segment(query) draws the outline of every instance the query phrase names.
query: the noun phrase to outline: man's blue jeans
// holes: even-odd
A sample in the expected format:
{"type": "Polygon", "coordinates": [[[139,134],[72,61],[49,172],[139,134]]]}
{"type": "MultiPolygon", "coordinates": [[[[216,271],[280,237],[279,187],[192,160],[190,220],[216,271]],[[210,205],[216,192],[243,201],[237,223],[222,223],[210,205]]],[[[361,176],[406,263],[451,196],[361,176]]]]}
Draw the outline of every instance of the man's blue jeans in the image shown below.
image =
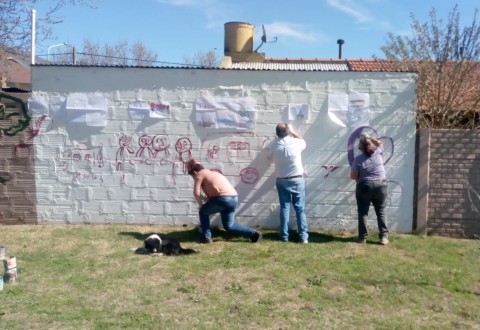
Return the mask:
{"type": "Polygon", "coordinates": [[[256,232],[254,229],[235,223],[235,213],[238,202],[238,196],[218,196],[209,199],[199,210],[200,223],[203,237],[211,240],[211,235],[210,220],[209,216],[220,212],[222,224],[225,230],[229,232],[247,237],[252,237],[256,232]]]}
{"type": "Polygon", "coordinates": [[[276,178],[276,187],[278,192],[280,205],[280,231],[279,235],[281,240],[288,241],[289,235],[290,204],[292,204],[296,213],[297,225],[299,237],[300,241],[308,240],[308,225],[305,212],[305,177],[299,177],[301,178],[287,179],[276,178]]]}
{"type": "Polygon", "coordinates": [[[366,238],[368,234],[366,225],[369,211],[370,203],[373,205],[377,218],[377,222],[379,233],[379,238],[388,237],[388,230],[386,224],[386,214],[385,210],[387,202],[387,184],[382,181],[368,181],[366,182],[361,182],[356,184],[356,195],[358,214],[358,233],[360,239],[366,238]]]}

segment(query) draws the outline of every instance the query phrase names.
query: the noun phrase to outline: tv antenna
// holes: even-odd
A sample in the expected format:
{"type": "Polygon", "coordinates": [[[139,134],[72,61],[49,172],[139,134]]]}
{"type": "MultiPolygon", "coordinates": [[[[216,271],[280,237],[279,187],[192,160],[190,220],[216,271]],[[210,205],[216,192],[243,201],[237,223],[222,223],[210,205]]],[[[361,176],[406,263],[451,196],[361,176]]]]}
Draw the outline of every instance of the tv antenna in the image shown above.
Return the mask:
{"type": "Polygon", "coordinates": [[[274,37],[274,40],[270,41],[267,41],[267,37],[265,28],[263,24],[262,23],[263,36],[262,34],[261,40],[261,44],[256,48],[254,52],[257,52],[260,47],[265,43],[273,43],[277,41],[277,37],[274,37]]]}

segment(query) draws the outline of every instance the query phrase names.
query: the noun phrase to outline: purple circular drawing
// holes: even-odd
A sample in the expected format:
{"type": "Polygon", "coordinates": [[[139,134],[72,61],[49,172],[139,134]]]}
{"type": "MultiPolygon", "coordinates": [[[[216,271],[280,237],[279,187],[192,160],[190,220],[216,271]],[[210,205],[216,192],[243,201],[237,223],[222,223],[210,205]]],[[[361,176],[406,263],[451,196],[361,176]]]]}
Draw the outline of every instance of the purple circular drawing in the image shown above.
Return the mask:
{"type": "Polygon", "coordinates": [[[242,182],[246,183],[247,184],[253,184],[257,182],[259,177],[259,175],[258,171],[254,168],[250,167],[246,167],[240,171],[240,175],[242,182]]]}

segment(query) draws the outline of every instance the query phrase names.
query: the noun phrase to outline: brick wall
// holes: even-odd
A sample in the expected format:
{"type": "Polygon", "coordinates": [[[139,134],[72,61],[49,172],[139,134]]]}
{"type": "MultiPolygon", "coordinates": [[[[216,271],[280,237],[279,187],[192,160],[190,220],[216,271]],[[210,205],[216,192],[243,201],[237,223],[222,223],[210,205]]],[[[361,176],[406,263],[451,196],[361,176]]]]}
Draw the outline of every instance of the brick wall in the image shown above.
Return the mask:
{"type": "Polygon", "coordinates": [[[36,199],[35,172],[34,161],[34,150],[30,127],[30,117],[27,113],[26,101],[31,94],[5,93],[0,93],[0,224],[37,224],[36,199]]]}
{"type": "Polygon", "coordinates": [[[430,130],[429,134],[429,159],[427,223],[427,234],[461,238],[472,238],[480,234],[480,130],[438,130],[430,130]]]}

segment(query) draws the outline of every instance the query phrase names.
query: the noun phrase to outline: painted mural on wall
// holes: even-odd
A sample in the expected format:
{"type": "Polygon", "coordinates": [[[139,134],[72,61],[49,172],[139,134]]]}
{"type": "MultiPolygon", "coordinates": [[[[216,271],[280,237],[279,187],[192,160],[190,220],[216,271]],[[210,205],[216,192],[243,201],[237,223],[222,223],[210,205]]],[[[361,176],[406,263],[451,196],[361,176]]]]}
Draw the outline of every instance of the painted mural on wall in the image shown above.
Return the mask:
{"type": "MultiPolygon", "coordinates": [[[[378,93],[368,84],[368,92],[361,84],[356,92],[351,83],[332,87],[332,83],[321,80],[298,85],[288,82],[271,85],[262,82],[250,83],[249,87],[217,85],[206,89],[186,89],[179,87],[140,88],[122,91],[113,88],[106,92],[80,92],[74,89],[61,93],[40,91],[33,94],[28,108],[34,115],[29,133],[35,144],[37,171],[51,175],[43,180],[56,183],[51,189],[42,188],[38,198],[39,217],[43,222],[92,223],[196,224],[198,215],[192,195],[192,179],[187,175],[186,163],[193,158],[210,168],[221,172],[234,183],[240,193],[239,221],[274,229],[278,224],[278,197],[275,190],[273,165],[264,157],[263,148],[274,136],[275,124],[286,120],[308,140],[304,160],[307,178],[307,216],[312,228],[356,229],[354,184],[349,178],[349,167],[358,147],[358,139],[362,131],[381,139],[385,146],[385,161],[391,192],[388,203],[392,230],[409,231],[412,214],[402,214],[399,210],[408,210],[413,196],[413,167],[404,155],[413,148],[414,116],[414,79],[402,79],[381,78],[384,85],[378,93]],[[392,83],[402,87],[391,88],[392,83]]],[[[85,80],[94,81],[87,73],[85,80]]],[[[192,78],[186,74],[185,81],[192,78]]]]}
{"type": "MultiPolygon", "coordinates": [[[[27,110],[27,107],[24,102],[20,99],[11,95],[1,92],[0,93],[0,136],[4,135],[10,137],[17,136],[20,132],[28,130],[31,118],[27,110]],[[8,102],[10,106],[8,108],[6,102],[8,102]]],[[[11,180],[11,173],[5,169],[0,171],[0,184],[5,184],[11,180]]],[[[19,149],[29,149],[29,145],[20,141],[13,146],[13,151],[14,155],[19,155],[19,149]]],[[[34,133],[32,131],[30,137],[34,137],[34,133]]],[[[28,153],[30,156],[30,149],[28,153]]],[[[5,158],[3,162],[6,162],[5,158]]]]}
{"type": "Polygon", "coordinates": [[[27,110],[26,99],[28,94],[19,94],[11,95],[7,93],[0,93],[0,224],[37,224],[36,201],[35,172],[34,159],[35,155],[34,144],[34,139],[38,136],[46,118],[34,118],[27,110]]]}

